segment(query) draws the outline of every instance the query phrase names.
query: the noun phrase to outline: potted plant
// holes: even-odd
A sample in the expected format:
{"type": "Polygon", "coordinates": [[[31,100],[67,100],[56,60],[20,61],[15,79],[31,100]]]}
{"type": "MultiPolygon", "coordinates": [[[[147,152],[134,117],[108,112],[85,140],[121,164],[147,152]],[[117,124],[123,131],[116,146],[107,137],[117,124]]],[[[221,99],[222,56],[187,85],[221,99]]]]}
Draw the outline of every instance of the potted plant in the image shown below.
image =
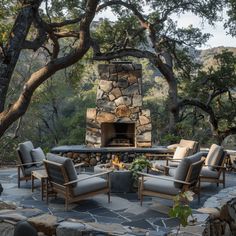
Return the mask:
{"type": "Polygon", "coordinates": [[[139,178],[138,172],[144,171],[146,169],[150,168],[151,166],[150,162],[147,160],[145,156],[141,156],[139,157],[138,157],[132,162],[130,167],[129,170],[131,171],[133,179],[134,179],[134,187],[137,187],[138,185],[138,176],[139,178]]]}

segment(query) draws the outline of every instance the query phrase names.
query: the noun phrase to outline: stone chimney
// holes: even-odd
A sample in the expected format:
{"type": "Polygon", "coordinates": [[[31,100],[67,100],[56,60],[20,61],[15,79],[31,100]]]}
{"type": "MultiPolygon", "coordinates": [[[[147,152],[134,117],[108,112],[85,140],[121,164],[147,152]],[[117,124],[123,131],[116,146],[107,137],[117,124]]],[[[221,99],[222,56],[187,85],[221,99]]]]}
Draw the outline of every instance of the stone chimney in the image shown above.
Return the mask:
{"type": "Polygon", "coordinates": [[[90,147],[151,147],[151,130],[152,128],[150,114],[150,110],[142,109],[142,68],[140,64],[136,64],[120,62],[119,63],[105,64],[100,64],[98,67],[99,77],[100,75],[99,84],[97,89],[96,108],[87,108],[86,124],[87,122],[86,133],[86,145],[90,147]]]}

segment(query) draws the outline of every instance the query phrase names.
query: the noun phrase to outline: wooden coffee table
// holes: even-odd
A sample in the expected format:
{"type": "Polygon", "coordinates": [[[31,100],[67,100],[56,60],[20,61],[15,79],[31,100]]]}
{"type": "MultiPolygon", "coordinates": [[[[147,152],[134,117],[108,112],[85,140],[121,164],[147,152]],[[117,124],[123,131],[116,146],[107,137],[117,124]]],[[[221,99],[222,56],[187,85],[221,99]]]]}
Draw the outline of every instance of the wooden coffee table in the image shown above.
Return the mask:
{"type": "Polygon", "coordinates": [[[47,189],[47,185],[48,177],[46,171],[47,170],[34,170],[36,171],[32,171],[31,176],[32,188],[32,192],[33,192],[35,187],[34,185],[34,181],[35,179],[39,179],[41,182],[41,199],[43,200],[45,192],[46,194],[47,189]]]}

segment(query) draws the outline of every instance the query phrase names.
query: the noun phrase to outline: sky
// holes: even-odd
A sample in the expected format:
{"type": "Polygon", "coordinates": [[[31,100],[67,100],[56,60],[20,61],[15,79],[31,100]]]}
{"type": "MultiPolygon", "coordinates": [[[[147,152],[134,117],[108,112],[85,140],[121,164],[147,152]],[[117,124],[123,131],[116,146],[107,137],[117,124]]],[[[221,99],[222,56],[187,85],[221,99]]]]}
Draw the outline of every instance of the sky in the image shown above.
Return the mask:
{"type": "MultiPolygon", "coordinates": [[[[181,17],[174,16],[174,19],[178,21],[178,26],[181,27],[186,27],[190,25],[191,24],[195,27],[197,27],[202,28],[202,32],[206,33],[210,33],[212,35],[208,41],[203,47],[197,49],[205,49],[222,46],[227,47],[236,47],[236,37],[234,38],[227,34],[223,27],[223,21],[219,22],[216,23],[214,27],[205,22],[204,21],[204,25],[202,25],[202,22],[199,17],[196,16],[190,13],[182,15],[181,16],[181,17]]],[[[106,11],[96,16],[96,19],[103,18],[107,18],[113,21],[117,20],[116,19],[116,18],[110,11],[106,11]]]]}
{"type": "Polygon", "coordinates": [[[186,27],[190,24],[192,24],[192,25],[200,28],[203,27],[203,28],[202,32],[206,33],[210,33],[212,35],[208,42],[207,43],[202,49],[210,48],[215,47],[221,46],[228,47],[236,47],[236,39],[229,35],[227,35],[226,31],[223,26],[223,21],[219,22],[217,22],[215,26],[212,26],[205,22],[203,26],[202,23],[199,17],[195,16],[192,14],[186,14],[184,15],[183,15],[179,18],[176,17],[176,20],[178,20],[178,25],[181,27],[186,27]]]}

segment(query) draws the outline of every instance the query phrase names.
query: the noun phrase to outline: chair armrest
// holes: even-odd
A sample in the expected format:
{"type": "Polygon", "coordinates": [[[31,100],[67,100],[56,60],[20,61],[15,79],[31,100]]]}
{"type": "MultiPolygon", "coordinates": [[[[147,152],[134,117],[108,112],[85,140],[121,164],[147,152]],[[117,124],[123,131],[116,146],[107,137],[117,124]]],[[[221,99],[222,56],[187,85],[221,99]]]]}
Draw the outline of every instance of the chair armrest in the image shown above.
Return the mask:
{"type": "Polygon", "coordinates": [[[226,170],[226,167],[222,166],[212,165],[205,165],[203,166],[209,167],[218,168],[224,170],[226,170]]]}
{"type": "Polygon", "coordinates": [[[82,163],[75,164],[74,166],[75,168],[83,166],[85,163],[82,162],[82,163]]]}
{"type": "Polygon", "coordinates": [[[105,171],[107,172],[102,172],[97,174],[91,175],[87,177],[85,177],[81,179],[79,179],[65,183],[66,184],[62,184],[65,186],[73,184],[79,182],[89,179],[100,176],[104,175],[108,175],[113,171],[105,171]]]}
{"type": "Polygon", "coordinates": [[[20,164],[15,165],[18,167],[29,165],[37,164],[44,163],[42,161],[40,162],[36,162],[26,163],[22,164],[24,163],[20,164]]]}
{"type": "Polygon", "coordinates": [[[160,165],[161,166],[166,169],[176,169],[176,167],[172,166],[160,165]]]}
{"type": "Polygon", "coordinates": [[[167,160],[171,161],[169,162],[179,162],[183,160],[184,159],[178,159],[174,158],[176,159],[171,158],[167,160]]]}
{"type": "Polygon", "coordinates": [[[171,178],[159,176],[149,174],[141,172],[138,172],[138,174],[143,176],[150,177],[158,179],[166,180],[168,181],[180,183],[190,185],[191,183],[189,182],[178,180],[171,178]]]}

